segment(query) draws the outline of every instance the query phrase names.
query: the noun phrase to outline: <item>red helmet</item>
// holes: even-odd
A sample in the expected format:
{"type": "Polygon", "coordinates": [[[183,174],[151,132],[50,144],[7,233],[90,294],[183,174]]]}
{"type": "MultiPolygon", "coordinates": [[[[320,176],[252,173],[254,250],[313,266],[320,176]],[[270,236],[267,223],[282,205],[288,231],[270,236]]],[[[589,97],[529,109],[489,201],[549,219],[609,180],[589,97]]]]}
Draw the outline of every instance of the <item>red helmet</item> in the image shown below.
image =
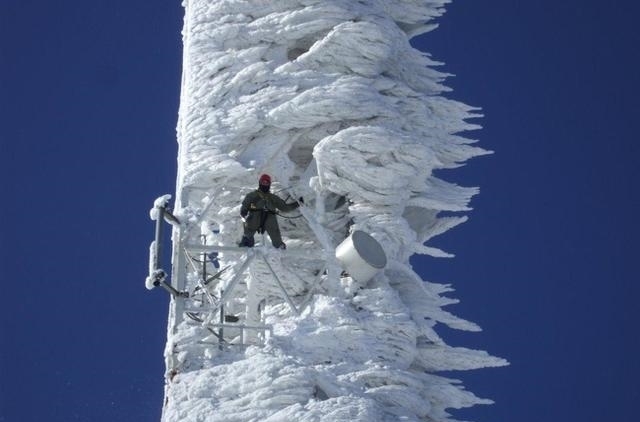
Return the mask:
{"type": "Polygon", "coordinates": [[[271,177],[267,174],[262,174],[259,179],[259,184],[262,185],[269,186],[271,183],[271,177]]]}

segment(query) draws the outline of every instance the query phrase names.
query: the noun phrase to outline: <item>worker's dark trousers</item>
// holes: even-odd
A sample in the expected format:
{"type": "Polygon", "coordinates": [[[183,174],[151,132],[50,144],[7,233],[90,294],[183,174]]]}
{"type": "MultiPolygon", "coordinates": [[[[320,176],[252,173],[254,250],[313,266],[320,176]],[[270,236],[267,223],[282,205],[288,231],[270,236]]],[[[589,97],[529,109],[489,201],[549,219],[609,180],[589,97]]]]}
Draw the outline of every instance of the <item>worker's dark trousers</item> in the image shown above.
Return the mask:
{"type": "Polygon", "coordinates": [[[244,225],[244,233],[241,246],[253,246],[254,242],[254,234],[257,232],[261,233],[260,226],[261,223],[271,240],[274,247],[279,248],[284,244],[281,237],[276,215],[275,213],[264,212],[264,214],[256,213],[258,215],[250,215],[247,221],[244,225]],[[264,221],[261,221],[261,216],[264,221]]]}

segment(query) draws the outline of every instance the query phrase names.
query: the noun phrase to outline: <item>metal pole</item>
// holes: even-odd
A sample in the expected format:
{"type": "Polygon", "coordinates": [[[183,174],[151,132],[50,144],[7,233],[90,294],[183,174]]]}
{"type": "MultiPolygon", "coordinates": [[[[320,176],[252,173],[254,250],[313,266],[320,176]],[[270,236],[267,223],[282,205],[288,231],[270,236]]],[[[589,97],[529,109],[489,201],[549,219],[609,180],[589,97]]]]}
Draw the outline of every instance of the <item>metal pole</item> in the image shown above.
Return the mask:
{"type": "MultiPolygon", "coordinates": [[[[207,270],[206,272],[207,266],[207,254],[206,252],[202,252],[202,284],[206,286],[207,274],[207,270]]],[[[206,245],[206,235],[202,235],[202,240],[203,246],[206,245]]]]}
{"type": "Polygon", "coordinates": [[[188,292],[183,292],[179,291],[169,284],[163,278],[158,280],[158,285],[159,285],[169,292],[172,296],[177,297],[185,297],[185,298],[189,297],[189,296],[188,292]]]}
{"type": "MultiPolygon", "coordinates": [[[[224,336],[223,338],[224,333],[223,326],[225,322],[224,317],[224,302],[220,302],[220,312],[219,317],[220,321],[219,336],[219,350],[222,350],[223,346],[223,344],[222,346],[224,336]]],[[[221,289],[221,297],[223,296],[224,290],[221,289]]]]}
{"type": "Polygon", "coordinates": [[[155,252],[153,266],[153,270],[156,270],[160,268],[160,262],[162,250],[162,226],[164,211],[164,207],[157,207],[159,214],[156,220],[155,235],[155,252]]]}

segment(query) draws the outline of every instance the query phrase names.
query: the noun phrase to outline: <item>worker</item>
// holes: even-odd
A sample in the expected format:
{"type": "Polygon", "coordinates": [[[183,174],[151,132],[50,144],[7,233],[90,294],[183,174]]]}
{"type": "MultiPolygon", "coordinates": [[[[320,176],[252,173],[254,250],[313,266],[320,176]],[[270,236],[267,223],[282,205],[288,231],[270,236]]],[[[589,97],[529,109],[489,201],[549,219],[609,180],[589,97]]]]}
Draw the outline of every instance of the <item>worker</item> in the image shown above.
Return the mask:
{"type": "Polygon", "coordinates": [[[304,200],[299,197],[299,202],[287,203],[276,195],[270,192],[271,178],[267,173],[260,176],[258,189],[246,195],[241,205],[240,214],[244,221],[244,233],[242,239],[238,245],[242,247],[254,247],[254,234],[267,232],[274,247],[281,249],[286,249],[286,245],[282,240],[276,215],[278,210],[285,212],[297,209],[304,200]]]}

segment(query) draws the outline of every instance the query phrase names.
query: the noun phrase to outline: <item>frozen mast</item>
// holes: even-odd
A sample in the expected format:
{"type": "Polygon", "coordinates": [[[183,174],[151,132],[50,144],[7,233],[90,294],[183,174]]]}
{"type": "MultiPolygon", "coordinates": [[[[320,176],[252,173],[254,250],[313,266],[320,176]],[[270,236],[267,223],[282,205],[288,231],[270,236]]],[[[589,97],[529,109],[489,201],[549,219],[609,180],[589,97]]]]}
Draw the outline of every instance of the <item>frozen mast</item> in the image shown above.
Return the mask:
{"type": "Polygon", "coordinates": [[[159,211],[169,198],[156,200],[155,219],[168,215],[174,225],[172,274],[169,282],[160,271],[154,244],[149,285],[167,283],[172,294],[166,351],[167,379],[163,421],[382,421],[399,419],[441,421],[450,420],[445,410],[490,402],[474,396],[456,382],[437,375],[440,370],[465,370],[507,363],[486,353],[445,344],[434,329],[438,322],[461,330],[478,330],[477,326],[441,309],[454,300],[441,296],[449,287],[421,281],[407,262],[416,253],[447,257],[445,252],[425,245],[429,239],[465,221],[465,216],[438,217],[440,212],[464,212],[476,190],[447,183],[435,177],[432,170],[450,168],[485,152],[457,133],[476,127],[464,121],[474,113],[470,107],[441,97],[443,75],[430,68],[432,61],[409,45],[409,38],[430,28],[447,0],[424,1],[280,0],[185,0],[183,83],[178,129],[179,148],[177,189],[174,212],[159,211]],[[273,175],[273,188],[282,196],[307,200],[297,214],[279,220],[289,249],[280,252],[259,238],[255,248],[237,248],[242,231],[239,210],[242,197],[253,188],[260,173],[273,175]],[[370,241],[373,246],[362,254],[375,257],[371,279],[344,272],[344,253],[335,254],[339,244],[370,241]]]}

